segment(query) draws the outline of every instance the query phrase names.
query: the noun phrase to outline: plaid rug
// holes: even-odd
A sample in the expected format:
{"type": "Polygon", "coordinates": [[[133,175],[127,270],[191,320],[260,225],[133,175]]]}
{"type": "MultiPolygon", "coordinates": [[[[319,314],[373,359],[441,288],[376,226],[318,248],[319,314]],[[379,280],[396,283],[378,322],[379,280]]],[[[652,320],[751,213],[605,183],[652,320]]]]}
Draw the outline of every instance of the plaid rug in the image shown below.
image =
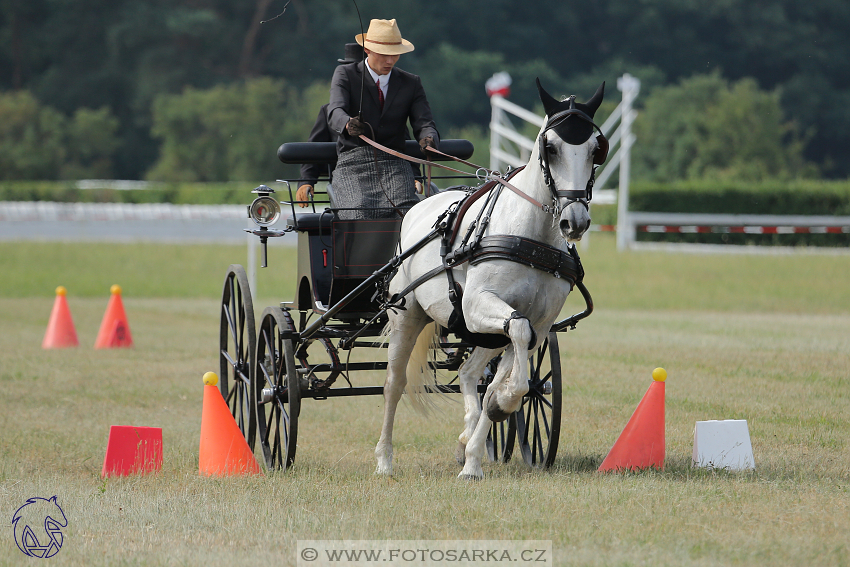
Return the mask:
{"type": "Polygon", "coordinates": [[[348,220],[397,217],[418,202],[415,191],[414,176],[408,162],[370,147],[360,147],[342,153],[333,174],[334,209],[355,209],[338,211],[339,218],[348,220]]]}

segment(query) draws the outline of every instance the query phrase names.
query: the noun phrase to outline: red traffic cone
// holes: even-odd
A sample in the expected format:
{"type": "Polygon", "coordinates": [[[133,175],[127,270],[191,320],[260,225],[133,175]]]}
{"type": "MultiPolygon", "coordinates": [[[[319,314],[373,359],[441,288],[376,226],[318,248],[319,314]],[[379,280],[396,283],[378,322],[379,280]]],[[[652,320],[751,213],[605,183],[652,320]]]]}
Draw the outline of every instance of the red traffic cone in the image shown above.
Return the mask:
{"type": "Polygon", "coordinates": [[[662,368],[656,368],[652,373],[653,381],[618,439],[600,466],[598,472],[625,470],[637,470],[653,467],[663,471],[665,455],[665,383],[667,372],[662,368]]]}
{"type": "Polygon", "coordinates": [[[224,476],[244,474],[262,474],[253,454],[216,385],[218,380],[217,375],[208,371],[204,376],[204,391],[199,456],[199,473],[208,476],[224,476]]]}
{"type": "Polygon", "coordinates": [[[63,286],[56,287],[56,296],[43,341],[42,348],[46,349],[78,346],[79,343],[66,297],[67,291],[63,286]]]}
{"type": "Polygon", "coordinates": [[[121,287],[117,285],[113,285],[110,289],[111,295],[106,311],[103,318],[95,344],[95,349],[125,347],[129,347],[133,346],[132,337],[121,297],[121,287]]]}
{"type": "Polygon", "coordinates": [[[157,472],[161,469],[163,457],[162,429],[153,427],[111,426],[102,472],[102,477],[113,476],[122,476],[152,472],[157,472]]]}

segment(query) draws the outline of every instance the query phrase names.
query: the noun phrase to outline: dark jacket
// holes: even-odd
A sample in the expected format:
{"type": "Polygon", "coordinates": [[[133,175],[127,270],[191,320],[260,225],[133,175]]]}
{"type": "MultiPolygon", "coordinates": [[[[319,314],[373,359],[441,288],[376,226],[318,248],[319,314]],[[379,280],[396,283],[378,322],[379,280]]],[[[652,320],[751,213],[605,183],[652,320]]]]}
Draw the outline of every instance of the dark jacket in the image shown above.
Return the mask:
{"type": "MultiPolygon", "coordinates": [[[[430,135],[438,145],[439,137],[426,96],[419,77],[396,67],[391,73],[383,111],[380,110],[376,85],[370,73],[366,72],[363,88],[362,120],[370,124],[375,131],[374,137],[369,131],[367,136],[392,149],[403,152],[408,119],[417,141],[430,135]]],[[[345,127],[351,117],[357,115],[360,105],[361,83],[365,62],[337,66],[333,76],[330,91],[330,100],[327,111],[331,130],[338,134],[337,151],[341,153],[365,144],[361,139],[349,136],[345,127]]]]}
{"type": "MultiPolygon", "coordinates": [[[[336,140],[337,134],[331,131],[328,124],[327,113],[328,104],[324,104],[320,109],[313,127],[307,141],[310,142],[330,142],[336,140]]],[[[306,184],[315,185],[319,178],[327,177],[330,178],[333,164],[302,164],[300,171],[300,184],[306,184]]],[[[415,177],[420,177],[421,175],[419,164],[409,161],[415,177]]],[[[405,140],[410,139],[409,132],[405,126],[404,136],[405,140]]]]}

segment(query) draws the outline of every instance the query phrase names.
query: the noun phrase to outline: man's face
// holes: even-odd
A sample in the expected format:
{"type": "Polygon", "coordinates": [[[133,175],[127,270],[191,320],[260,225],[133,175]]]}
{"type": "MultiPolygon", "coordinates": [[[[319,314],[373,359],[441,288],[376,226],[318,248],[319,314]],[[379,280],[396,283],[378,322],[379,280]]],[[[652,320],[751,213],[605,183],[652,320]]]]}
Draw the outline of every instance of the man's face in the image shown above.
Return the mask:
{"type": "Polygon", "coordinates": [[[365,49],[367,56],[369,66],[380,75],[385,75],[389,73],[399,59],[400,55],[382,55],[374,52],[368,49],[365,49]]]}

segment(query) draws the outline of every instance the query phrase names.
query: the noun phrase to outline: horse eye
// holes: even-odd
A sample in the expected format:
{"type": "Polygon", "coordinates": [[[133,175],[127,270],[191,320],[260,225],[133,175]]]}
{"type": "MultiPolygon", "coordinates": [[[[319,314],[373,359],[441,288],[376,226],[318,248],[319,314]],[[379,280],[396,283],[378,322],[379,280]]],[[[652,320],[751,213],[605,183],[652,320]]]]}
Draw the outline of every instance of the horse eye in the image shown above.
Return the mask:
{"type": "Polygon", "coordinates": [[[546,146],[547,152],[550,155],[557,155],[557,150],[555,146],[550,144],[546,146]]]}

